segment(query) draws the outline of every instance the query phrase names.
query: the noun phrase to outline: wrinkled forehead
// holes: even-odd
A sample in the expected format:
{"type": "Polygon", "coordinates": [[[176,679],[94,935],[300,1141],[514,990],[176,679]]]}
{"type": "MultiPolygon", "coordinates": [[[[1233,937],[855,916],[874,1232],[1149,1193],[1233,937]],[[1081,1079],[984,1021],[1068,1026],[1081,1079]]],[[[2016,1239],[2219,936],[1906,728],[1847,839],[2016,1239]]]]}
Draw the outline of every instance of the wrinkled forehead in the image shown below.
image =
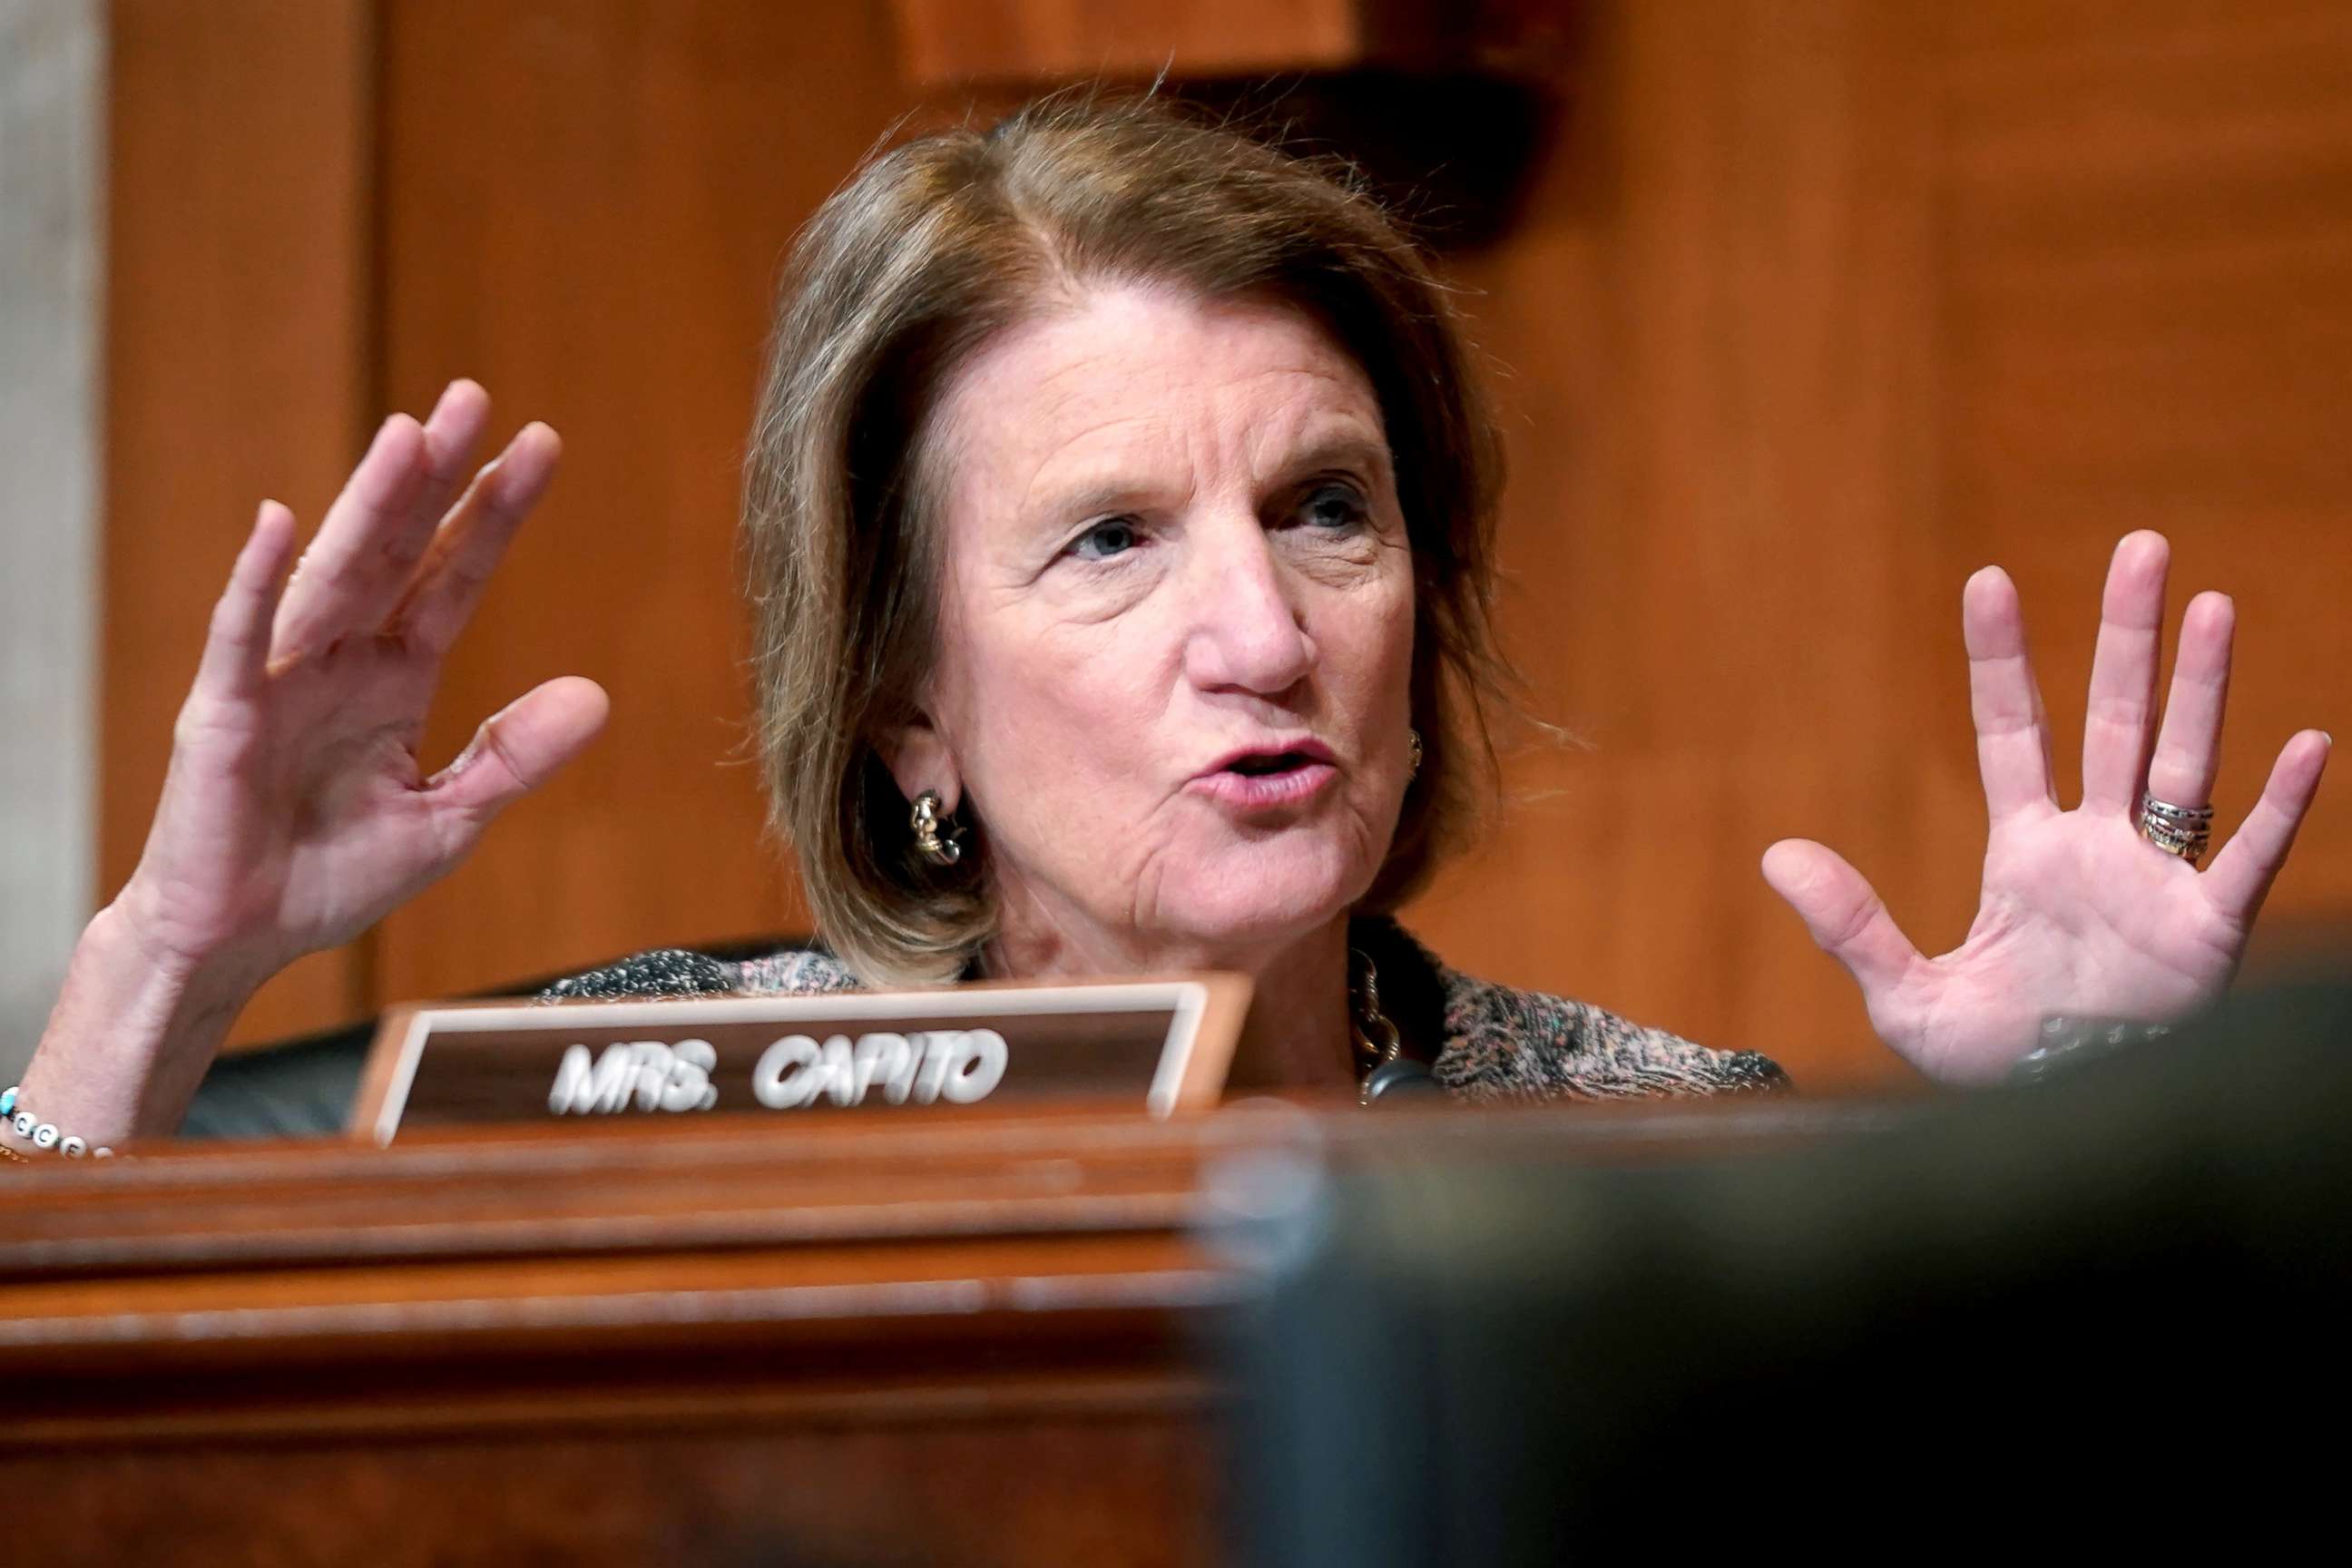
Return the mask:
{"type": "Polygon", "coordinates": [[[1374,389],[1360,364],[1311,314],[1282,302],[1254,299],[1210,300],[1160,286],[1133,285],[1090,289],[1075,301],[1008,328],[972,354],[941,391],[927,441],[932,479],[952,511],[957,499],[1024,510],[1078,490],[1153,478],[1149,470],[1183,468],[1264,478],[1307,449],[1353,446],[1386,458],[1382,416],[1374,389]]]}

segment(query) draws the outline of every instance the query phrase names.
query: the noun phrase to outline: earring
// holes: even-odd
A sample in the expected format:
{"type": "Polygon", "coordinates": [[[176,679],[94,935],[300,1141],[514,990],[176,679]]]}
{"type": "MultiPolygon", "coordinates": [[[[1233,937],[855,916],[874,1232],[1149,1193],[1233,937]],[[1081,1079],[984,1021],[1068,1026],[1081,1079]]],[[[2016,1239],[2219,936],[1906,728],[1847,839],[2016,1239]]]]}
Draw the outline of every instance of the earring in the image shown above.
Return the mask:
{"type": "Polygon", "coordinates": [[[1423,762],[1423,744],[1417,729],[1408,729],[1408,774],[1409,780],[1417,775],[1423,762]]]}
{"type": "Polygon", "coordinates": [[[941,834],[940,797],[936,791],[927,790],[920,793],[911,804],[910,826],[916,850],[922,858],[935,866],[952,867],[961,860],[961,851],[960,830],[950,826],[945,837],[941,834]]]}

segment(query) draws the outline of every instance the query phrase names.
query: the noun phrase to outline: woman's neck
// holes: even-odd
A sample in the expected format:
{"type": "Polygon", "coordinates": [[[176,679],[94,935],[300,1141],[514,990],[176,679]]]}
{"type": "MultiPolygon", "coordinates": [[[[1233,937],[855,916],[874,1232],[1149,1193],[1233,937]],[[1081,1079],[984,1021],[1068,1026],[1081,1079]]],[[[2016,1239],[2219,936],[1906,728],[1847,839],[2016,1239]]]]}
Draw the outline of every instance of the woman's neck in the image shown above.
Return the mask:
{"type": "Polygon", "coordinates": [[[1216,970],[1245,973],[1255,985],[1252,1006],[1227,1080],[1234,1089],[1284,1090],[1354,1088],[1347,919],[1344,913],[1301,937],[1274,944],[1229,946],[1205,942],[1075,937],[1056,922],[1028,918],[1017,900],[1007,900],[998,934],[982,952],[982,968],[990,978],[1035,980],[1216,970]]]}

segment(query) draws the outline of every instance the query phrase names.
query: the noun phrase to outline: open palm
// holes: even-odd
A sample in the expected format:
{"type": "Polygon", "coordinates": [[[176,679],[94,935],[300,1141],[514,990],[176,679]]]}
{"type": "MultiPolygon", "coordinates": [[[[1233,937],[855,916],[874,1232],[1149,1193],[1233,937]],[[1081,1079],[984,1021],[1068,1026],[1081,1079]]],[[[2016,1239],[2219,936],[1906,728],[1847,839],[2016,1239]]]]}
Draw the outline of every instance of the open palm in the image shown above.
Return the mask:
{"type": "Polygon", "coordinates": [[[345,942],[458,862],[497,811],[538,784],[593,738],[607,710],[602,689],[576,677],[547,682],[484,723],[460,758],[427,777],[415,754],[442,662],[519,524],[550,483],[561,446],[545,426],[530,425],[460,492],[470,454],[488,422],[488,397],[471,382],[453,384],[425,424],[396,415],[383,426],[289,579],[296,522],[284,507],[266,502],[215,612],[198,675],[179,719],[166,782],[142,861],[117,904],[158,963],[264,976],[304,952],[345,942]]]}
{"type": "Polygon", "coordinates": [[[1969,582],[1962,606],[1979,756],[1990,819],[1979,909],[1962,945],[1932,960],[1917,952],[1858,872],[1822,844],[1789,839],[1767,851],[1765,876],[1860,984],[1874,1026],[1889,1046],[1926,1074],[1951,1082],[2000,1079],[2035,1042],[2042,1019],[2054,1016],[2167,1020],[2215,998],[2238,969],[2252,923],[2316,790],[2330,743],[2318,731],[2298,732],[2281,752],[2258,805],[2204,871],[2143,838],[2137,823],[2143,796],[2193,809],[2210,805],[2230,670],[2234,607],[2220,594],[2199,595],[2185,614],[2171,691],[2150,753],[2169,549],[2161,536],[2141,531],[2120,542],[2108,575],[2090,689],[2081,805],[2062,810],[2053,787],[2046,717],[2028,658],[2017,591],[2002,571],[1988,567],[1969,582]]]}

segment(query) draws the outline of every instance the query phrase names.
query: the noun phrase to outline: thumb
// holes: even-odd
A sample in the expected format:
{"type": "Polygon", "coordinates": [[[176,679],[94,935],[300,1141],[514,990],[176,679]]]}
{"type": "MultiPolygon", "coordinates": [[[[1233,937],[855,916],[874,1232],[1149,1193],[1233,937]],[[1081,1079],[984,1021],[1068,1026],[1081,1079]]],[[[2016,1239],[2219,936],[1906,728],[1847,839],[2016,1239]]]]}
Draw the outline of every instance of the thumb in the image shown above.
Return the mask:
{"type": "Polygon", "coordinates": [[[503,808],[539,785],[586,747],[603,728],[610,710],[609,697],[595,682],[580,677],[563,677],[543,683],[484,721],[461,754],[424,786],[436,811],[458,817],[467,835],[477,833],[503,808]]]}
{"type": "Polygon", "coordinates": [[[1841,857],[1818,842],[1790,838],[1770,846],[1762,859],[1764,879],[1798,912],[1816,942],[1848,969],[1872,1003],[1903,979],[1921,956],[1897,926],[1867,880],[1841,857]]]}

